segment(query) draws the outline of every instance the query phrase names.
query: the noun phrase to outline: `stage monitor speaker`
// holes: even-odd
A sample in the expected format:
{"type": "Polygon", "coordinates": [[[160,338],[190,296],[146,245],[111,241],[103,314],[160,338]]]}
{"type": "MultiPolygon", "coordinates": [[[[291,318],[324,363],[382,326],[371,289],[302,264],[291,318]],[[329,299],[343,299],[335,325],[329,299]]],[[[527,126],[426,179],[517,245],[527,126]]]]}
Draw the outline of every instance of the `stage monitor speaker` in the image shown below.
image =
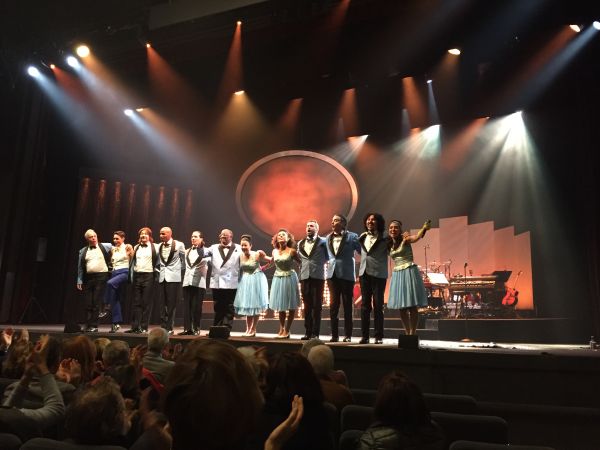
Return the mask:
{"type": "Polygon", "coordinates": [[[64,333],[78,333],[82,332],[82,330],[80,326],[76,323],[66,323],[64,329],[64,333]]]}
{"type": "Polygon", "coordinates": [[[398,338],[398,348],[405,349],[419,349],[419,339],[417,335],[405,335],[401,334],[398,338]]]}
{"type": "Polygon", "coordinates": [[[230,335],[230,328],[226,326],[212,326],[209,328],[209,332],[208,336],[209,338],[220,339],[228,339],[230,335]]]}

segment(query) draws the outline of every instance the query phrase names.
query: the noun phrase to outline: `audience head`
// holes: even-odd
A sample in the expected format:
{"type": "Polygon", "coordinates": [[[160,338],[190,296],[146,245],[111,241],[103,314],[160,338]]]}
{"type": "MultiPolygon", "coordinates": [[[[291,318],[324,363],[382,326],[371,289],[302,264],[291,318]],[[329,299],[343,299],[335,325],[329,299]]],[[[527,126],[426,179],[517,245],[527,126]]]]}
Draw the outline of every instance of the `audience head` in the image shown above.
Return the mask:
{"type": "Polygon", "coordinates": [[[130,351],[127,342],[120,340],[112,340],[105,348],[102,355],[102,358],[105,369],[114,366],[125,365],[129,365],[129,357],[130,351]]]}
{"type": "Polygon", "coordinates": [[[287,352],[283,352],[275,355],[269,363],[269,370],[267,374],[267,385],[265,393],[266,398],[283,410],[289,411],[294,395],[298,395],[303,397],[305,407],[311,407],[316,405],[320,405],[324,402],[324,397],[320,383],[311,365],[306,358],[299,353],[287,352]]]}
{"type": "Polygon", "coordinates": [[[258,384],[250,366],[240,352],[227,343],[213,340],[196,340],[191,342],[178,360],[166,380],[163,401],[163,410],[168,419],[173,441],[172,450],[185,450],[193,448],[200,448],[204,450],[221,449],[234,449],[242,447],[245,439],[254,428],[258,416],[262,408],[263,400],[258,384]]]}
{"type": "Polygon", "coordinates": [[[269,365],[266,353],[266,348],[262,347],[258,348],[253,346],[244,346],[237,349],[247,360],[253,370],[261,390],[264,390],[266,386],[266,377],[269,367],[269,365]]]}
{"type": "Polygon", "coordinates": [[[103,352],[107,345],[111,342],[110,339],[103,337],[99,337],[101,338],[97,338],[93,341],[96,349],[96,361],[102,361],[103,357],[102,359],[103,352]]]}
{"type": "Polygon", "coordinates": [[[329,346],[325,345],[318,345],[313,347],[310,351],[308,355],[308,360],[314,369],[315,373],[318,377],[325,377],[334,370],[334,356],[333,352],[329,346]]]}
{"type": "Polygon", "coordinates": [[[168,330],[161,328],[154,328],[149,332],[147,340],[147,346],[149,351],[154,352],[160,354],[163,350],[169,343],[169,339],[168,330]]]}
{"type": "Polygon", "coordinates": [[[400,371],[396,371],[383,377],[379,385],[374,410],[374,415],[376,419],[383,424],[394,428],[401,429],[414,430],[418,427],[431,424],[431,419],[422,393],[420,389],[415,383],[410,380],[400,371]]]}
{"type": "Polygon", "coordinates": [[[13,343],[9,349],[5,359],[2,363],[2,376],[6,378],[18,379],[23,375],[26,361],[33,349],[34,345],[33,343],[26,340],[18,340],[13,343]]]}
{"type": "Polygon", "coordinates": [[[47,351],[46,364],[50,372],[54,374],[56,373],[59,367],[61,361],[62,351],[62,342],[58,339],[49,335],[46,345],[47,351]]]}
{"type": "Polygon", "coordinates": [[[119,386],[111,379],[107,377],[102,377],[98,381],[79,392],[67,407],[65,421],[66,434],[79,444],[96,445],[116,444],[119,438],[127,433],[129,426],[129,422],[127,418],[124,400],[119,390],[119,386]]]}
{"type": "Polygon", "coordinates": [[[303,343],[302,348],[301,346],[300,352],[304,357],[308,357],[308,355],[311,349],[316,346],[321,345],[325,345],[325,342],[321,340],[318,338],[311,338],[303,343]]]}
{"type": "Polygon", "coordinates": [[[81,382],[85,383],[86,382],[91,381],[94,376],[96,349],[94,343],[90,338],[84,335],[81,335],[66,339],[63,343],[63,359],[67,359],[69,358],[77,360],[81,367],[81,382]]]}

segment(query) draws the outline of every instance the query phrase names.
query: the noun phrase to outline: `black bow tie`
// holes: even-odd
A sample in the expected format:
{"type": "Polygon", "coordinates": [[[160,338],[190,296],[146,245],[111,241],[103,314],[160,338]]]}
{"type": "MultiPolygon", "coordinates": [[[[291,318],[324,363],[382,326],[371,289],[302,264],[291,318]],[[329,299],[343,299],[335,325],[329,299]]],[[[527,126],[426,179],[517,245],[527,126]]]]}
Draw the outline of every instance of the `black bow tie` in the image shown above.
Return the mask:
{"type": "Polygon", "coordinates": [[[140,248],[141,247],[145,248],[149,246],[146,244],[140,244],[140,248]]]}
{"type": "Polygon", "coordinates": [[[192,250],[197,250],[197,247],[196,246],[192,246],[192,250]]]}
{"type": "Polygon", "coordinates": [[[170,247],[170,244],[166,243],[163,243],[163,246],[166,247],[170,247]]]}
{"type": "Polygon", "coordinates": [[[98,248],[95,246],[90,246],[89,248],[90,250],[98,248]]]}
{"type": "Polygon", "coordinates": [[[229,246],[222,246],[223,249],[231,249],[231,245],[227,245],[229,246]]]}
{"type": "Polygon", "coordinates": [[[307,242],[311,242],[310,243],[314,242],[314,238],[307,238],[307,240],[306,238],[307,242]]]}

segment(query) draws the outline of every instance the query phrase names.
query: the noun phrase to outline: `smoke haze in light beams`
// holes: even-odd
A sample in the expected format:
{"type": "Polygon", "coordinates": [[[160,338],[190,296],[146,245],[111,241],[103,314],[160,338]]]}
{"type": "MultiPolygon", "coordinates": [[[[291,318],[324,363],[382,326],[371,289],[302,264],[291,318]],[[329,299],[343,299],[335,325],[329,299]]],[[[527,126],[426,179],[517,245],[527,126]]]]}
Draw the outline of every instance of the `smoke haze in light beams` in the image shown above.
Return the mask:
{"type": "Polygon", "coordinates": [[[326,161],[316,158],[301,156],[284,156],[267,162],[255,168],[246,178],[241,195],[241,207],[246,218],[254,227],[268,235],[272,235],[280,228],[285,228],[292,232],[298,240],[305,235],[305,227],[307,220],[316,219],[320,226],[320,234],[325,236],[330,230],[331,217],[336,213],[348,214],[352,210],[353,198],[353,190],[347,178],[337,167],[326,161]]]}

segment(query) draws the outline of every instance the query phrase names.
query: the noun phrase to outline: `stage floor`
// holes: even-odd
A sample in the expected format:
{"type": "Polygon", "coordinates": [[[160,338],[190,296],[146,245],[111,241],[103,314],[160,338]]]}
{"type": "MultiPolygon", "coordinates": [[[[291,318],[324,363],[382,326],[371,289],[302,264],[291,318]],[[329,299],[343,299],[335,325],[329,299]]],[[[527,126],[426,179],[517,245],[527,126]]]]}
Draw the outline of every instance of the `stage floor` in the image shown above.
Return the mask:
{"type": "MultiPolygon", "coordinates": [[[[425,339],[419,338],[419,350],[437,350],[467,352],[479,352],[513,354],[538,354],[568,356],[582,356],[600,358],[600,350],[591,350],[589,345],[561,344],[498,342],[475,340],[449,340],[425,339]]],[[[235,341],[237,346],[245,344],[249,345],[259,345],[269,343],[301,345],[304,341],[300,340],[303,334],[290,334],[290,339],[278,339],[276,333],[257,333],[255,337],[244,337],[243,332],[235,331],[235,326],[230,335],[230,340],[235,341]]],[[[398,338],[384,338],[382,345],[375,345],[373,337],[370,344],[359,344],[360,337],[353,337],[351,343],[329,343],[331,335],[321,335],[320,339],[334,347],[351,347],[378,349],[398,348],[398,338]]],[[[64,324],[41,325],[37,324],[25,324],[13,325],[7,324],[0,327],[5,328],[11,327],[17,330],[27,328],[29,332],[36,335],[45,333],[69,336],[70,334],[64,332],[64,324]]],[[[146,339],[146,334],[132,334],[123,332],[131,327],[127,325],[123,325],[118,333],[109,333],[111,325],[100,325],[98,333],[86,333],[93,338],[100,336],[138,342],[146,339]]],[[[175,327],[174,334],[170,339],[186,341],[197,338],[199,336],[178,336],[179,332],[183,331],[183,327],[175,327]]],[[[201,330],[200,337],[208,337],[208,330],[201,330]]]]}

